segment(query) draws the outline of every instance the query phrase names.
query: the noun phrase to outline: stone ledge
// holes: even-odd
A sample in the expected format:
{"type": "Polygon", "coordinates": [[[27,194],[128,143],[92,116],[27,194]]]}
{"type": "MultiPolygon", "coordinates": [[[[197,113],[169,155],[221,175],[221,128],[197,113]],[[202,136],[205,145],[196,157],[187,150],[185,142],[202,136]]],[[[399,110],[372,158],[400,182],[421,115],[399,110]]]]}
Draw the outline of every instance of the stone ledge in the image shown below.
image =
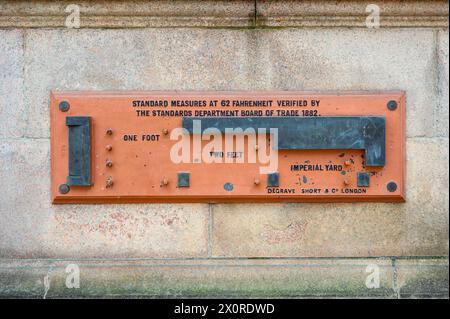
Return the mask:
{"type": "Polygon", "coordinates": [[[0,296],[7,297],[50,298],[71,297],[83,298],[102,297],[144,297],[148,298],[171,297],[331,297],[411,298],[409,297],[448,298],[448,257],[434,257],[430,258],[374,258],[334,259],[330,258],[308,259],[126,259],[86,259],[82,260],[40,259],[0,259],[0,296]],[[80,289],[68,289],[65,284],[67,275],[66,267],[71,264],[78,265],[80,273],[80,289]],[[378,266],[379,272],[379,287],[370,289],[366,286],[367,276],[378,266]],[[44,285],[44,279],[47,275],[49,284],[47,291],[44,285]]]}
{"type": "MultiPolygon", "coordinates": [[[[366,11],[367,2],[356,0],[333,2],[315,0],[301,1],[280,0],[276,1],[249,0],[219,1],[208,0],[204,1],[129,1],[123,0],[111,2],[105,1],[84,1],[76,1],[80,5],[81,13],[81,28],[125,28],[166,27],[252,27],[365,27],[366,11]]],[[[377,2],[381,10],[381,27],[433,27],[437,28],[448,27],[448,1],[406,1],[393,1],[381,0],[377,2]]],[[[0,0],[0,28],[35,28],[46,27],[57,28],[64,27],[67,14],[64,9],[73,1],[33,1],[31,6],[29,1],[8,1],[0,0]]]]}
{"type": "Polygon", "coordinates": [[[38,298],[42,298],[46,292],[46,298],[75,297],[87,298],[94,297],[146,297],[150,298],[167,297],[354,297],[395,298],[396,294],[393,288],[393,265],[390,259],[381,258],[377,259],[332,260],[334,259],[312,260],[269,259],[265,260],[237,259],[216,259],[190,260],[186,259],[168,260],[32,260],[0,260],[0,296],[38,298]],[[70,264],[77,264],[80,271],[80,289],[70,289],[66,287],[66,267],[70,264]],[[378,265],[380,284],[378,288],[369,289],[366,285],[366,279],[369,274],[366,270],[368,265],[378,265]],[[47,275],[50,283],[47,293],[44,284],[44,279],[47,275]]]}
{"type": "MultiPolygon", "coordinates": [[[[80,6],[80,28],[131,28],[154,27],[247,27],[252,25],[254,17],[254,1],[215,1],[211,0],[197,1],[180,0],[176,1],[99,1],[88,1],[82,0],[75,3],[80,6]]],[[[21,27],[28,28],[51,27],[64,27],[66,18],[69,14],[65,12],[66,7],[74,1],[34,1],[31,6],[28,1],[0,1],[0,27],[21,27]]]]}
{"type": "Polygon", "coordinates": [[[396,284],[400,298],[422,298],[439,297],[448,298],[449,294],[449,264],[448,259],[405,259],[396,261],[397,277],[396,284]]]}
{"type": "MultiPolygon", "coordinates": [[[[275,27],[366,27],[365,22],[369,13],[366,13],[366,7],[371,2],[350,0],[334,2],[335,1],[318,1],[310,0],[306,1],[284,0],[267,1],[263,0],[257,1],[257,9],[258,17],[256,21],[257,25],[261,25],[275,27]]],[[[443,1],[409,1],[381,0],[373,3],[379,6],[380,10],[380,27],[448,27],[448,3],[443,1]]]]}

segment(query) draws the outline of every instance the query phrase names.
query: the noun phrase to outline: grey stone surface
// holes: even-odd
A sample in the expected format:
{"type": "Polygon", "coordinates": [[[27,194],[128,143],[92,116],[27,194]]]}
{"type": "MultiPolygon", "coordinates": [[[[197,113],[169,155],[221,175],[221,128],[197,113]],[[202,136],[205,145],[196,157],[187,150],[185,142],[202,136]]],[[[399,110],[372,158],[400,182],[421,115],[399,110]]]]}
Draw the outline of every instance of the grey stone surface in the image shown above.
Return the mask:
{"type": "Polygon", "coordinates": [[[417,259],[396,260],[397,276],[396,290],[401,298],[426,298],[435,297],[448,298],[449,294],[449,263],[448,258],[444,259],[427,259],[425,260],[417,259]]]}
{"type": "Polygon", "coordinates": [[[42,298],[45,293],[46,298],[65,297],[115,297],[119,296],[138,297],[374,297],[391,298],[396,297],[393,287],[393,269],[391,261],[386,259],[332,260],[181,260],[161,261],[153,260],[79,261],[75,260],[53,261],[0,261],[0,296],[29,297],[42,298]],[[68,275],[65,271],[66,267],[72,264],[77,264],[80,271],[80,288],[67,288],[65,283],[68,275]],[[374,271],[379,271],[379,276],[369,283],[379,282],[379,287],[367,288],[368,277],[374,275],[374,271]],[[44,285],[46,275],[49,283],[47,292],[44,285]]]}
{"type": "Polygon", "coordinates": [[[24,133],[26,115],[23,100],[23,70],[24,66],[23,61],[23,38],[22,31],[18,30],[0,30],[0,138],[21,137],[24,133]]]}
{"type": "Polygon", "coordinates": [[[199,1],[185,0],[168,1],[162,0],[147,1],[143,0],[125,0],[105,1],[79,0],[75,2],[70,0],[33,1],[33,5],[29,5],[29,1],[8,1],[0,0],[0,27],[11,27],[34,28],[45,27],[64,28],[66,19],[69,14],[65,10],[70,5],[78,5],[80,9],[80,28],[132,28],[155,27],[248,27],[254,25],[254,13],[255,5],[254,0],[203,0],[199,1]]]}
{"type": "Polygon", "coordinates": [[[128,257],[207,257],[208,204],[143,205],[51,205],[50,186],[49,139],[15,139],[0,141],[0,192],[1,196],[0,207],[0,258],[35,258],[62,257],[85,258],[128,257]]]}
{"type": "Polygon", "coordinates": [[[256,25],[261,26],[286,27],[366,27],[365,21],[367,16],[366,9],[369,4],[375,4],[380,8],[381,14],[380,23],[382,27],[448,27],[448,4],[444,1],[410,1],[407,3],[399,1],[383,0],[378,0],[372,3],[364,1],[353,0],[339,1],[307,1],[285,0],[256,0],[256,6],[257,18],[256,25]]]}
{"type": "Polygon", "coordinates": [[[252,30],[145,29],[140,30],[26,30],[25,75],[25,86],[28,123],[27,133],[34,137],[49,137],[48,113],[49,93],[50,89],[65,90],[269,90],[273,89],[290,90],[407,90],[407,136],[433,136],[433,123],[430,118],[437,103],[434,34],[432,30],[418,29],[342,30],[314,29],[252,30]]]}
{"type": "Polygon", "coordinates": [[[27,116],[35,120],[28,125],[28,134],[37,137],[49,137],[49,90],[216,90],[251,89],[252,85],[257,79],[252,80],[249,59],[252,51],[248,44],[247,32],[242,31],[178,29],[150,29],[146,30],[28,30],[26,40],[26,83],[25,81],[27,116]]]}
{"type": "MultiPolygon", "coordinates": [[[[344,257],[395,256],[448,256],[448,180],[448,29],[347,29],[343,28],[231,29],[124,29],[120,26],[146,26],[163,22],[146,19],[155,11],[167,13],[165,5],[146,11],[147,16],[123,18],[127,8],[108,4],[101,21],[85,20],[91,27],[108,21],[109,8],[119,15],[109,22],[120,29],[48,29],[0,30],[0,199],[0,258],[9,259],[0,263],[0,295],[42,297],[44,293],[43,279],[47,274],[52,279],[47,297],[68,296],[331,296],[418,297],[448,296],[448,260],[430,258],[396,261],[397,274],[393,273],[390,259],[340,259],[344,257]],[[208,204],[111,205],[50,205],[49,90],[387,90],[406,90],[407,98],[407,202],[403,204],[370,203],[300,204],[242,204],[212,205],[211,220],[208,204]],[[68,262],[79,263],[82,271],[82,290],[69,290],[64,287],[65,267],[68,262]],[[364,286],[366,264],[379,261],[382,272],[381,289],[369,290],[364,286]],[[225,260],[221,257],[295,257],[263,260],[247,259],[225,260]],[[167,261],[129,261],[138,258],[174,258],[183,260],[167,261]],[[335,260],[294,260],[298,257],[340,257],[335,260]],[[51,258],[30,261],[25,258],[51,258]],[[87,261],[95,258],[107,259],[102,261],[87,261]]],[[[278,2],[274,13],[268,3],[258,21],[269,24],[310,23],[306,20],[277,19],[286,14],[286,8],[278,2]],[[273,19],[264,22],[264,15],[273,19]]],[[[224,22],[235,13],[222,1],[217,19],[197,21],[204,25],[224,22]]],[[[59,26],[64,21],[57,4],[51,18],[46,22],[42,18],[34,20],[59,26]]],[[[254,17],[237,18],[229,23],[246,25],[254,17]]],[[[28,28],[33,22],[27,17],[16,22],[28,28]]],[[[14,9],[0,24],[15,18],[14,9]]],[[[186,15],[202,9],[192,5],[186,15]]],[[[217,11],[200,12],[208,18],[217,11]]],[[[147,4],[134,2],[146,9],[147,4]]]]}
{"type": "MultiPolygon", "coordinates": [[[[434,37],[433,30],[321,30],[317,29],[253,30],[150,29],[146,30],[27,30],[25,40],[25,96],[27,115],[27,135],[36,138],[49,137],[49,90],[271,90],[372,90],[405,89],[407,93],[408,134],[412,136],[433,134],[433,123],[429,119],[437,99],[435,87],[436,80],[434,37]]],[[[448,172],[446,168],[448,140],[423,138],[408,140],[407,204],[365,204],[219,205],[214,207],[213,253],[218,256],[343,256],[432,255],[448,254],[448,172]],[[282,228],[299,224],[286,234],[282,228]],[[308,224],[303,233],[301,225],[306,220],[308,224]],[[266,230],[265,223],[273,226],[266,230]]],[[[49,163],[48,140],[23,140],[3,143],[4,157],[15,164],[2,166],[4,177],[10,183],[2,185],[3,240],[2,255],[39,256],[97,256],[179,256],[183,255],[204,256],[207,238],[207,205],[51,206],[49,198],[49,163]],[[173,225],[158,225],[156,230],[144,228],[143,221],[151,215],[153,225],[163,218],[158,212],[166,210],[176,218],[192,220],[193,226],[188,223],[179,226],[184,230],[174,235],[173,225]],[[26,159],[26,153],[35,155],[26,159]],[[173,241],[165,240],[168,235],[173,241]]]]}
{"type": "Polygon", "coordinates": [[[213,256],[222,257],[299,257],[416,256],[433,256],[448,255],[448,193],[448,140],[412,139],[407,142],[406,203],[345,203],[323,204],[218,204],[213,206],[213,256]]]}
{"type": "Polygon", "coordinates": [[[448,29],[444,30],[440,30],[437,37],[438,41],[437,47],[438,57],[437,74],[438,72],[438,104],[435,112],[436,130],[435,135],[449,137],[449,34],[448,29]]]}
{"type": "Polygon", "coordinates": [[[385,258],[359,259],[323,259],[282,260],[278,259],[254,260],[247,259],[193,260],[182,259],[172,260],[78,260],[74,259],[56,260],[49,259],[22,260],[0,259],[0,297],[15,297],[49,298],[66,297],[243,297],[365,297],[398,298],[448,298],[448,258],[417,258],[392,260],[385,258]],[[68,288],[65,283],[69,273],[65,270],[69,266],[77,265],[80,272],[80,288],[68,288]],[[375,284],[379,278],[379,287],[368,288],[367,283],[375,284]]]}
{"type": "MultiPolygon", "coordinates": [[[[292,27],[365,27],[366,11],[367,2],[359,0],[334,1],[258,0],[203,0],[199,1],[185,0],[168,1],[160,0],[145,1],[141,0],[90,1],[86,0],[77,0],[76,4],[80,6],[81,12],[81,28],[132,28],[155,27],[253,27],[258,26],[292,27]]],[[[61,0],[33,1],[32,7],[27,0],[0,0],[0,27],[42,28],[46,27],[65,28],[65,8],[70,4],[75,4],[70,0],[61,0]]],[[[448,27],[448,3],[444,0],[422,1],[408,1],[406,5],[403,1],[393,0],[377,0],[376,4],[382,9],[381,27],[448,27]]]]}
{"type": "Polygon", "coordinates": [[[263,89],[302,90],[324,90],[328,91],[341,90],[405,90],[407,103],[407,133],[408,137],[423,136],[432,136],[433,132],[432,114],[437,102],[434,36],[433,30],[417,29],[344,29],[338,30],[316,29],[289,29],[260,31],[260,43],[258,60],[265,56],[262,60],[270,62],[262,64],[260,77],[269,79],[270,86],[263,89]]]}

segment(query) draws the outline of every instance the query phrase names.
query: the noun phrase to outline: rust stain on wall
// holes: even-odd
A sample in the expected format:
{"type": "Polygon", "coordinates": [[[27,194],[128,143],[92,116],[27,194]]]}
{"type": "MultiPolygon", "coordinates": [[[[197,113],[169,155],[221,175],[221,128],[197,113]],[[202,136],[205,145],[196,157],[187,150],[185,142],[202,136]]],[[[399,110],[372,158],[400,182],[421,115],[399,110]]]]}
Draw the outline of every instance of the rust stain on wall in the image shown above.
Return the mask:
{"type": "Polygon", "coordinates": [[[163,213],[154,213],[149,215],[142,212],[130,213],[118,212],[116,211],[99,215],[86,213],[81,216],[74,216],[74,213],[56,214],[55,219],[56,223],[55,228],[66,237],[64,234],[72,234],[77,233],[81,235],[85,234],[99,234],[106,237],[110,237],[126,239],[131,239],[134,237],[148,237],[148,228],[154,226],[167,228],[170,230],[175,231],[187,223],[186,219],[180,218],[177,214],[163,213]]]}
{"type": "Polygon", "coordinates": [[[269,224],[265,224],[263,228],[263,232],[261,234],[262,239],[270,244],[275,244],[292,242],[300,240],[303,236],[307,226],[307,221],[296,221],[292,222],[285,227],[280,228],[275,227],[269,224]]]}

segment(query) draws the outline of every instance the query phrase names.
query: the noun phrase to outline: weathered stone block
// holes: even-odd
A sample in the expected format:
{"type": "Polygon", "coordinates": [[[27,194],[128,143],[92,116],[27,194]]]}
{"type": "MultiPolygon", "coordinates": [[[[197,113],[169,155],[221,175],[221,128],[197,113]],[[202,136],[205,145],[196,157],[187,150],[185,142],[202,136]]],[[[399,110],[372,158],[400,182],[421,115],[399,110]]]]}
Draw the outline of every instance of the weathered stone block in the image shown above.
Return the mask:
{"type": "Polygon", "coordinates": [[[403,260],[401,259],[396,261],[397,275],[397,289],[401,298],[426,298],[435,297],[448,298],[449,294],[449,266],[448,259],[407,259],[403,260]]]}
{"type": "Polygon", "coordinates": [[[289,256],[314,257],[336,256],[343,257],[370,256],[430,256],[448,255],[448,139],[410,139],[407,144],[406,203],[340,203],[318,204],[218,204],[213,206],[213,233],[212,250],[213,256],[228,257],[285,257],[289,256]]]}
{"type": "Polygon", "coordinates": [[[50,90],[230,90],[237,89],[248,90],[257,79],[251,79],[252,70],[248,60],[253,53],[248,43],[247,32],[226,30],[172,29],[148,29],[144,30],[26,30],[26,75],[25,88],[27,92],[26,104],[28,118],[35,119],[28,124],[28,135],[36,137],[49,137],[49,98],[50,90]]]}
{"type": "Polygon", "coordinates": [[[352,297],[376,297],[391,298],[395,296],[393,288],[393,268],[390,259],[332,260],[183,260],[161,261],[154,260],[138,261],[81,261],[73,260],[38,262],[0,262],[0,295],[7,296],[45,297],[112,297],[117,296],[140,297],[291,297],[352,297]],[[69,264],[76,264],[80,272],[80,288],[67,288],[66,281],[68,274],[64,271],[69,264]],[[46,290],[43,280],[46,276],[48,285],[46,290]]]}
{"type": "Polygon", "coordinates": [[[38,27],[55,28],[66,28],[66,19],[73,10],[70,5],[78,5],[81,13],[80,20],[80,28],[136,28],[153,27],[157,28],[164,27],[248,27],[254,25],[254,14],[255,4],[253,0],[205,0],[199,1],[183,0],[171,1],[157,0],[149,1],[137,0],[131,1],[127,0],[101,1],[78,0],[75,4],[69,0],[59,1],[34,1],[32,6],[28,1],[0,1],[0,8],[1,14],[0,19],[0,27],[13,27],[34,28],[38,27]],[[65,12],[68,6],[70,12],[65,12]]]}
{"type": "Polygon", "coordinates": [[[0,30],[0,124],[0,138],[15,138],[23,136],[26,125],[25,121],[26,117],[23,100],[23,45],[23,38],[22,31],[16,30],[0,30]]]}
{"type": "Polygon", "coordinates": [[[283,27],[356,27],[366,28],[366,19],[369,14],[365,9],[371,4],[377,5],[380,9],[380,28],[393,27],[443,27],[448,26],[448,4],[443,1],[411,1],[406,4],[400,1],[380,0],[373,3],[355,0],[351,1],[307,1],[285,0],[256,0],[256,14],[257,16],[256,25],[260,26],[283,27]]]}
{"type": "Polygon", "coordinates": [[[430,118],[437,103],[434,34],[432,30],[364,30],[289,29],[279,30],[209,30],[187,29],[147,29],[143,30],[30,30],[26,32],[25,72],[26,106],[29,120],[28,135],[35,137],[49,137],[48,108],[50,90],[263,90],[407,90],[407,130],[409,136],[431,136],[433,132],[433,123],[430,118]]]}
{"type": "Polygon", "coordinates": [[[449,137],[449,34],[448,30],[442,30],[438,32],[438,45],[437,49],[438,53],[438,71],[437,69],[438,77],[438,105],[435,112],[435,119],[436,123],[435,134],[438,136],[442,136],[449,137]]]}
{"type": "Polygon", "coordinates": [[[49,141],[45,139],[17,139],[3,141],[0,145],[0,195],[0,256],[9,258],[56,257],[74,257],[78,258],[113,257],[206,257],[207,253],[208,223],[209,209],[207,204],[139,205],[51,205],[50,184],[49,141]]]}
{"type": "Polygon", "coordinates": [[[433,30],[419,29],[297,29],[290,29],[257,31],[258,47],[257,61],[261,61],[260,73],[256,77],[269,79],[270,87],[263,87],[267,89],[324,91],[347,90],[405,90],[407,105],[407,135],[411,137],[418,136],[431,136],[433,132],[432,114],[437,103],[436,86],[435,43],[433,30]]]}

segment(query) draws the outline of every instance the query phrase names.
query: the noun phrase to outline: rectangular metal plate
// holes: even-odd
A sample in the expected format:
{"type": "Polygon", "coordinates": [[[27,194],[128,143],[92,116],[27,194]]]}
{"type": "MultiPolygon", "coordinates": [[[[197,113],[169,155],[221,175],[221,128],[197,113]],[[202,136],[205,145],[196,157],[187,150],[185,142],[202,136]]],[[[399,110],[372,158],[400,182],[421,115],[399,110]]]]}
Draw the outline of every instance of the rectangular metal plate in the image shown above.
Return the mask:
{"type": "Polygon", "coordinates": [[[90,144],[91,140],[90,127],[90,117],[72,116],[66,116],[66,125],[68,126],[69,134],[69,171],[66,182],[68,186],[91,186],[91,169],[90,165],[91,161],[91,155],[90,144]]]}
{"type": "Polygon", "coordinates": [[[185,202],[197,202],[344,201],[372,201],[399,202],[405,199],[404,173],[405,145],[405,96],[402,91],[369,93],[365,92],[325,93],[297,92],[51,92],[52,198],[54,203],[185,202]],[[73,182],[75,174],[81,182],[73,182]]]}

